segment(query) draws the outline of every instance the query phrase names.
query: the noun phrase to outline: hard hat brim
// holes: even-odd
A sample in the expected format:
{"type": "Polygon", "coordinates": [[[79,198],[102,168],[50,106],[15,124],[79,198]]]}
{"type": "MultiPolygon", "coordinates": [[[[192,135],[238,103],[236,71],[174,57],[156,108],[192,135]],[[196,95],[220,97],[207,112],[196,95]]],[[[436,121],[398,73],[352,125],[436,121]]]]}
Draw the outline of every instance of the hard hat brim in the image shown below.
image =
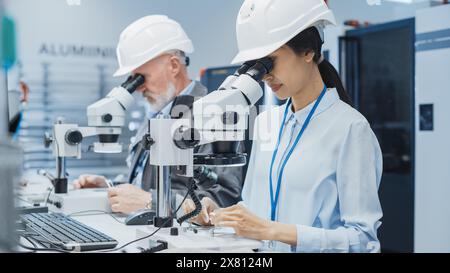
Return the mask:
{"type": "Polygon", "coordinates": [[[118,77],[126,75],[130,73],[135,69],[138,67],[121,67],[123,68],[119,68],[113,75],[113,77],[118,77]]]}
{"type": "Polygon", "coordinates": [[[279,43],[268,46],[239,52],[232,61],[231,64],[236,64],[243,63],[247,61],[255,60],[260,59],[269,55],[274,52],[281,47],[285,43],[281,42],[283,43],[279,43]]]}
{"type": "Polygon", "coordinates": [[[192,40],[187,39],[175,44],[173,44],[156,53],[155,55],[148,58],[144,58],[139,62],[134,65],[127,66],[121,67],[115,72],[113,76],[116,77],[127,75],[136,69],[150,61],[173,49],[182,51],[186,54],[192,54],[194,51],[194,47],[191,41],[192,40]]]}
{"type": "Polygon", "coordinates": [[[328,12],[329,13],[319,15],[319,16],[313,19],[309,22],[305,24],[305,26],[283,40],[277,43],[275,43],[265,46],[257,48],[247,49],[249,50],[240,51],[232,61],[231,64],[237,64],[242,63],[247,61],[256,60],[267,56],[279,49],[293,38],[299,33],[309,27],[314,26],[314,22],[319,21],[319,18],[326,25],[331,25],[336,26],[336,22],[335,18],[333,14],[328,12]]]}

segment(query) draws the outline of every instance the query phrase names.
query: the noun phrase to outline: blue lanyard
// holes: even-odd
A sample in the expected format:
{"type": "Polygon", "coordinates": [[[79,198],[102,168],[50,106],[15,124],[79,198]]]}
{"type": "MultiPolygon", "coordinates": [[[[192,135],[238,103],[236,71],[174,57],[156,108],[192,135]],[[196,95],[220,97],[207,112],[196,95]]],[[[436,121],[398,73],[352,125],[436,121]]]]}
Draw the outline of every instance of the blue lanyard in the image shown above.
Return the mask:
{"type": "Polygon", "coordinates": [[[288,161],[294,150],[301,138],[304,132],[308,126],[317,108],[325,94],[327,90],[326,85],[317,100],[306,119],[290,150],[285,159],[282,163],[279,175],[277,181],[277,185],[275,197],[274,196],[272,176],[274,163],[278,152],[279,147],[287,116],[288,111],[293,101],[289,100],[286,106],[282,123],[279,133],[276,149],[274,151],[271,162],[270,169],[269,180],[270,178],[270,185],[271,211],[271,220],[275,221],[276,217],[276,213],[278,202],[281,185],[282,178],[285,167],[288,161]]]}

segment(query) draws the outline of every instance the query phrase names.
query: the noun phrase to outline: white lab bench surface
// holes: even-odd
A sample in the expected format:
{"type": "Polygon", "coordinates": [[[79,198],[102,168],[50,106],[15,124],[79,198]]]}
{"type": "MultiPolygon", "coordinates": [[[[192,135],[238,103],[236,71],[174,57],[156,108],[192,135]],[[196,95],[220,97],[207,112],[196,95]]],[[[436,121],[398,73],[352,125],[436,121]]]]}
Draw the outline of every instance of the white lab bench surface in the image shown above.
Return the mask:
{"type": "MultiPolygon", "coordinates": [[[[168,241],[169,249],[162,252],[237,252],[241,253],[246,252],[253,252],[252,250],[263,246],[262,242],[239,237],[233,234],[231,230],[217,229],[214,235],[210,229],[196,228],[196,233],[185,223],[181,228],[174,219],[174,225],[179,227],[179,236],[169,236],[169,229],[162,229],[149,238],[139,241],[119,250],[109,252],[124,252],[135,253],[150,247],[150,241],[163,240],[168,241]]],[[[128,226],[124,224],[125,216],[118,214],[110,214],[98,212],[83,212],[81,211],[70,216],[78,221],[102,232],[118,241],[117,248],[132,241],[146,236],[157,229],[152,226],[128,226]]],[[[36,172],[31,172],[24,175],[24,179],[28,182],[26,186],[21,185],[16,188],[16,206],[32,205],[36,203],[43,203],[51,188],[51,184],[47,178],[37,175],[36,172]]],[[[29,245],[28,241],[21,239],[22,244],[29,245]]],[[[70,192],[71,186],[68,187],[70,192]]],[[[101,250],[97,252],[105,252],[101,250]]]]}

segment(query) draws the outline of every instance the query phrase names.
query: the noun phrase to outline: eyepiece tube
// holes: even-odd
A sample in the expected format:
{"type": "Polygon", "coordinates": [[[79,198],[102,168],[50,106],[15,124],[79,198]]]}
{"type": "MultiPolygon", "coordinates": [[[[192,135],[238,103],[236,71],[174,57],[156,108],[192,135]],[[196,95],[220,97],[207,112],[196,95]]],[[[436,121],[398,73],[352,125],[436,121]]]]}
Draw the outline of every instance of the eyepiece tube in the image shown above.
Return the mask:
{"type": "Polygon", "coordinates": [[[249,62],[245,62],[241,67],[236,70],[235,75],[237,76],[241,75],[245,73],[252,67],[256,64],[256,61],[247,61],[249,62]]]}
{"type": "Polygon", "coordinates": [[[126,82],[124,82],[121,86],[125,89],[131,94],[140,86],[145,82],[145,78],[144,76],[139,74],[135,74],[135,75],[129,77],[126,82]]]}
{"type": "Polygon", "coordinates": [[[240,75],[245,74],[250,68],[256,64],[256,61],[250,61],[246,62],[236,70],[234,74],[227,77],[218,89],[219,90],[223,90],[230,89],[233,84],[237,79],[240,75]]]}
{"type": "Polygon", "coordinates": [[[273,62],[271,58],[267,57],[266,57],[256,61],[256,64],[251,67],[251,68],[245,73],[254,79],[255,81],[260,82],[266,74],[270,73],[270,72],[273,68],[273,62]]]}

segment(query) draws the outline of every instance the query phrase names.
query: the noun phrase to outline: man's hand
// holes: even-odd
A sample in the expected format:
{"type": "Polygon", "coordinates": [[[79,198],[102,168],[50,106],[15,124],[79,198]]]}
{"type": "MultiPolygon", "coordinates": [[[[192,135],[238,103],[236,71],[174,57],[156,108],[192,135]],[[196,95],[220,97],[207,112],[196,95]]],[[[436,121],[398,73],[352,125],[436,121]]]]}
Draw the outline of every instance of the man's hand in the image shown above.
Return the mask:
{"type": "Polygon", "coordinates": [[[122,213],[129,214],[140,209],[145,208],[147,204],[151,204],[152,197],[150,193],[143,190],[133,185],[129,184],[124,184],[108,189],[108,196],[112,211],[122,213]]]}
{"type": "MultiPolygon", "coordinates": [[[[194,222],[200,225],[209,226],[211,225],[209,214],[220,207],[214,202],[214,201],[207,197],[205,197],[201,200],[202,206],[202,210],[200,214],[195,217],[190,219],[191,222],[194,222]]],[[[182,206],[182,207],[185,214],[189,213],[195,210],[195,206],[194,202],[190,199],[186,199],[182,206]]]]}
{"type": "Polygon", "coordinates": [[[106,180],[107,179],[103,176],[95,175],[85,174],[80,176],[78,179],[74,180],[74,184],[73,184],[75,189],[90,188],[102,188],[107,187],[106,180]]]}

